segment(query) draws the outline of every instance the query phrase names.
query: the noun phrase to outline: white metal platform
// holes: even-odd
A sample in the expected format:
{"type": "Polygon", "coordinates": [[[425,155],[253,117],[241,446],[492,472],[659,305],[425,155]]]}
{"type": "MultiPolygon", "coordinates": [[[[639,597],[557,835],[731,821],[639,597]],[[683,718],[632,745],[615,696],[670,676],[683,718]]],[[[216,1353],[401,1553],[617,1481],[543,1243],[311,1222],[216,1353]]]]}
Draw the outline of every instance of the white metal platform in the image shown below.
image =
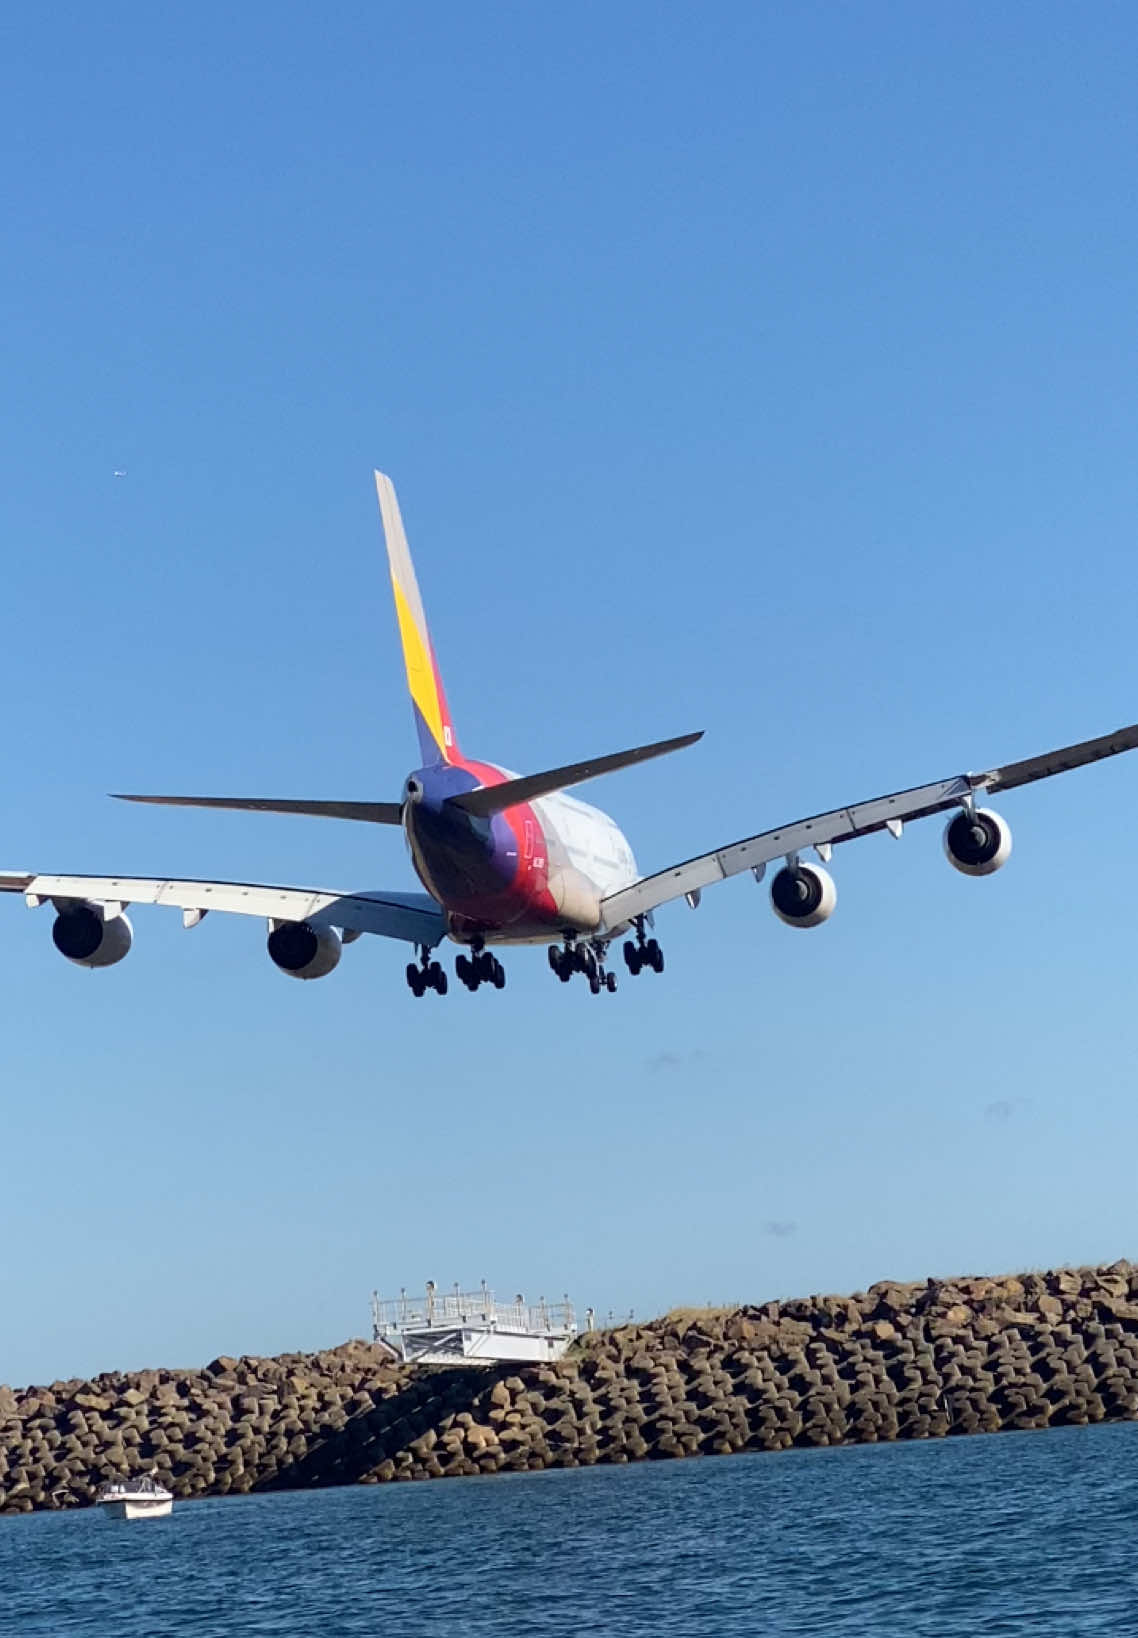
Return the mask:
{"type": "Polygon", "coordinates": [[[429,1280],[423,1298],[408,1297],[404,1290],[398,1298],[381,1300],[377,1292],[372,1295],[372,1339],[390,1348],[401,1359],[408,1362],[450,1364],[464,1360],[536,1362],[561,1358],[577,1333],[574,1310],[567,1296],[560,1303],[527,1303],[520,1293],[509,1303],[499,1303],[484,1282],[476,1292],[461,1292],[456,1284],[451,1291],[443,1293],[429,1280]]]}

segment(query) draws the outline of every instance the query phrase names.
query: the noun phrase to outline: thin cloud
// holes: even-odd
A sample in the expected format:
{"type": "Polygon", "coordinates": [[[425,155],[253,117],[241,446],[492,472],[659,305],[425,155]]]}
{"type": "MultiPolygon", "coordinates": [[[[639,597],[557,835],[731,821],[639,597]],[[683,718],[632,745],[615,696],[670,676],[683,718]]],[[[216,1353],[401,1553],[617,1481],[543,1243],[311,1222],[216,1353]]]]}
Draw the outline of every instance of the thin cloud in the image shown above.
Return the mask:
{"type": "Polygon", "coordinates": [[[763,1225],[763,1233],[769,1236],[780,1238],[787,1238],[795,1234],[798,1226],[796,1222],[788,1220],[768,1220],[763,1225]]]}
{"type": "Polygon", "coordinates": [[[1006,1122],[1012,1119],[1015,1115],[1028,1107],[1029,1100],[1022,1097],[996,1099],[985,1106],[984,1115],[987,1120],[998,1122],[1006,1122]]]}
{"type": "Polygon", "coordinates": [[[645,1060],[645,1069],[654,1073],[672,1071],[687,1067],[692,1067],[706,1062],[710,1055],[704,1048],[697,1048],[687,1051],[678,1051],[667,1049],[659,1051],[645,1060]]]}

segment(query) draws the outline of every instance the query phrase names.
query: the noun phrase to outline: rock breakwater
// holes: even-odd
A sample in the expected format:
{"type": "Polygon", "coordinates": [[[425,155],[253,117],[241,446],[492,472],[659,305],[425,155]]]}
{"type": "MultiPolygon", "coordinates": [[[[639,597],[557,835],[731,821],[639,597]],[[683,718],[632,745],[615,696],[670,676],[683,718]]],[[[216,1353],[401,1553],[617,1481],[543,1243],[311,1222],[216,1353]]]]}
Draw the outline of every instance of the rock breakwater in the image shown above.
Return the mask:
{"type": "Polygon", "coordinates": [[[852,1296],[816,1296],[730,1310],[678,1310],[655,1321],[590,1334],[561,1362],[529,1366],[412,1367],[392,1362],[381,1349],[356,1341],[322,1353],[217,1359],[202,1370],[118,1373],[0,1392],[0,1512],[89,1505],[104,1478],[152,1470],[180,1497],[452,1476],[817,1445],[932,1437],[1138,1418],[1138,1267],[1116,1264],[1005,1277],[880,1283],[852,1296]]]}

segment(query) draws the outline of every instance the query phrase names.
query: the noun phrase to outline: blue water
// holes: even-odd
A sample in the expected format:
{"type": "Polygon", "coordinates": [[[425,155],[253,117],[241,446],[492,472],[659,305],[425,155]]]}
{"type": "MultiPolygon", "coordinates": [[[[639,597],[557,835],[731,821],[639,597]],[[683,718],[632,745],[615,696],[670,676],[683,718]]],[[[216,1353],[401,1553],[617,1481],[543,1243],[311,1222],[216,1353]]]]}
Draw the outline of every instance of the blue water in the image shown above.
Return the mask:
{"type": "Polygon", "coordinates": [[[92,1512],[0,1518],[0,1633],[27,1638],[76,1634],[140,1638],[318,1635],[493,1635],[612,1634],[616,1638],[751,1638],[755,1635],[826,1634],[830,1638],[969,1638],[973,1635],[1138,1636],[1138,1424],[920,1443],[824,1450],[181,1503],[169,1520],[115,1524],[92,1512]]]}

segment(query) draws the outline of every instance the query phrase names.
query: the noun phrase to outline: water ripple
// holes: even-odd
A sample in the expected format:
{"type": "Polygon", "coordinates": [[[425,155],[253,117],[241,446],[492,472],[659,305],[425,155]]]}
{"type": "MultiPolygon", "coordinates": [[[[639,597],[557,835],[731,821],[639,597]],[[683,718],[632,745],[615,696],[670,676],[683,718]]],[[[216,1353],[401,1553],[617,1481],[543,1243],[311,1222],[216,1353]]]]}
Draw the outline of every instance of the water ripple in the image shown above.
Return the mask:
{"type": "Polygon", "coordinates": [[[183,1638],[359,1638],[399,1631],[415,1638],[504,1638],[593,1633],[625,1638],[1040,1638],[1090,1638],[1138,1632],[1138,1573],[1131,1545],[1138,1516],[1138,1426],[1125,1425],[905,1444],[181,1503],[170,1520],[118,1526],[92,1512],[0,1519],[0,1633],[6,1638],[183,1638]]]}

